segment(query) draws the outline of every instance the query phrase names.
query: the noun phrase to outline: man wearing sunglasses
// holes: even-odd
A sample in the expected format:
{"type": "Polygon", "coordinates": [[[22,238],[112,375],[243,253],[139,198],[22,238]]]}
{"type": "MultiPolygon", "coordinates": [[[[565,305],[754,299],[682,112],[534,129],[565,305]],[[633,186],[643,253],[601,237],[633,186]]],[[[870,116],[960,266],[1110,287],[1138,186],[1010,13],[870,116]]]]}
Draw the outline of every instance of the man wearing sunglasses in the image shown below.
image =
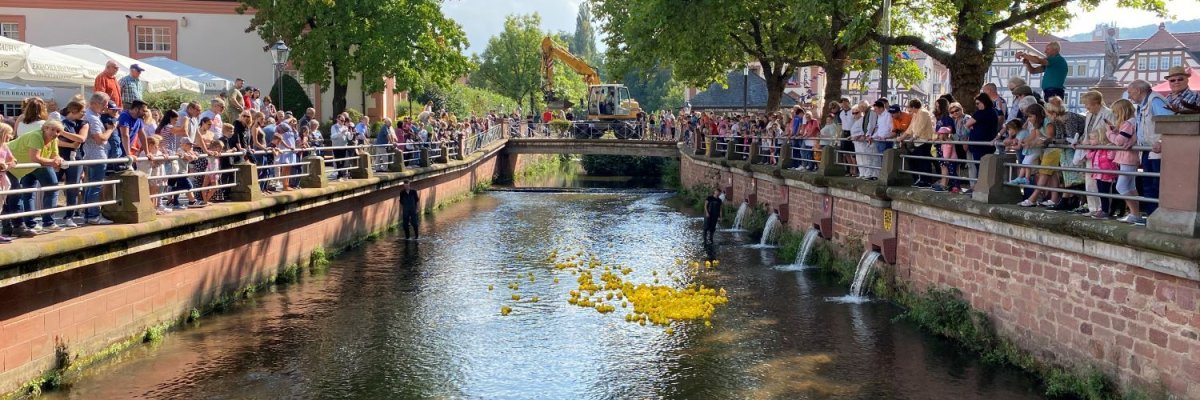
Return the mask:
{"type": "Polygon", "coordinates": [[[1190,76],[1195,71],[1190,71],[1186,68],[1182,66],[1170,67],[1166,78],[1169,84],[1170,93],[1167,97],[1168,108],[1175,113],[1182,114],[1200,113],[1200,92],[1189,89],[1189,82],[1190,76]]]}

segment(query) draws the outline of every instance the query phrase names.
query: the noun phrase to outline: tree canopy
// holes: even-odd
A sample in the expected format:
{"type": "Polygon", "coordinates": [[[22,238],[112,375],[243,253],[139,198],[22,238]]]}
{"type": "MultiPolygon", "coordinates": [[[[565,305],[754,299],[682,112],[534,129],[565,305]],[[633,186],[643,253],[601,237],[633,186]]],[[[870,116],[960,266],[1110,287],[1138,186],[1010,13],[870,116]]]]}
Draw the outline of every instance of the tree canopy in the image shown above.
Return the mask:
{"type": "Polygon", "coordinates": [[[384,78],[394,78],[398,88],[414,87],[424,80],[445,85],[468,72],[471,66],[463,52],[468,44],[460,25],[442,14],[439,0],[295,0],[277,2],[273,0],[240,0],[239,13],[253,8],[255,12],[247,31],[256,31],[267,44],[281,39],[291,48],[290,61],[301,73],[306,82],[319,84],[323,88],[333,87],[333,113],[340,113],[345,109],[347,84],[355,76],[363,76],[364,90],[377,91],[384,88],[384,78]]]}
{"type": "Polygon", "coordinates": [[[796,67],[820,64],[821,55],[811,44],[801,26],[792,2],[784,0],[707,0],[690,2],[685,5],[673,0],[595,0],[593,8],[606,33],[607,55],[614,76],[621,76],[635,68],[669,68],[677,79],[693,86],[705,86],[713,82],[723,82],[728,71],[740,68],[753,61],[760,64],[769,89],[768,109],[777,109],[788,78],[796,67]]]}
{"type": "MultiPolygon", "coordinates": [[[[877,25],[871,28],[871,37],[882,43],[915,47],[949,68],[954,97],[961,99],[973,97],[982,86],[987,70],[992,63],[999,37],[1004,34],[1021,38],[1029,27],[1036,27],[1042,31],[1051,31],[1066,27],[1071,17],[1067,5],[1073,1],[1085,9],[1091,9],[1099,5],[1100,0],[960,0],[951,2],[934,0],[898,0],[893,3],[894,12],[918,25],[927,27],[935,33],[931,35],[921,35],[904,32],[882,32],[877,25]],[[951,48],[944,48],[943,42],[951,48]]],[[[1165,16],[1164,0],[1117,0],[1119,6],[1154,11],[1165,16]]],[[[967,101],[962,104],[968,110],[973,109],[973,104],[967,101]]]]}
{"type": "MultiPolygon", "coordinates": [[[[565,48],[569,47],[560,34],[550,34],[540,29],[540,16],[536,14],[507,16],[504,30],[499,34],[490,38],[487,46],[479,59],[479,68],[473,77],[472,84],[489,89],[526,104],[525,111],[530,114],[544,105],[541,90],[544,79],[541,64],[542,57],[540,47],[543,38],[550,35],[557,44],[565,48]]],[[[554,92],[558,97],[577,102],[585,96],[586,86],[578,75],[561,62],[555,61],[554,92]]]]}

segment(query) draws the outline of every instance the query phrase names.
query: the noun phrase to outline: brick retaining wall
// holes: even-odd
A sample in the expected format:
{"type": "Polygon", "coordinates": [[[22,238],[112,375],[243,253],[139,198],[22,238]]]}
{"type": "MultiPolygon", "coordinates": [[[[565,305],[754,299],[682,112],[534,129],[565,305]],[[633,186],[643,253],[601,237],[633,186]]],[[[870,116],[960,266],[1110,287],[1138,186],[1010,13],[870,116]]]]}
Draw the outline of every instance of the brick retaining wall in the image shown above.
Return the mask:
{"type": "MultiPolygon", "coordinates": [[[[915,201],[903,201],[864,195],[872,190],[857,190],[876,184],[844,178],[804,178],[783,170],[791,230],[807,230],[825,195],[832,197],[834,241],[841,244],[860,239],[865,246],[870,235],[882,231],[883,209],[890,207],[896,209],[897,264],[893,267],[898,285],[917,290],[933,287],[958,288],[975,308],[989,315],[1002,335],[1045,362],[1081,368],[1096,367],[1127,385],[1155,388],[1161,382],[1173,395],[1200,399],[1200,283],[1190,278],[1176,276],[1131,264],[1131,260],[1184,266],[1183,270],[1194,271],[1195,260],[1021,225],[1014,221],[994,219],[915,201]]],[[[756,187],[760,203],[770,200],[772,208],[785,198],[773,185],[779,178],[744,172],[744,164],[684,155],[681,159],[683,185],[732,186],[736,200],[756,187]]]]}

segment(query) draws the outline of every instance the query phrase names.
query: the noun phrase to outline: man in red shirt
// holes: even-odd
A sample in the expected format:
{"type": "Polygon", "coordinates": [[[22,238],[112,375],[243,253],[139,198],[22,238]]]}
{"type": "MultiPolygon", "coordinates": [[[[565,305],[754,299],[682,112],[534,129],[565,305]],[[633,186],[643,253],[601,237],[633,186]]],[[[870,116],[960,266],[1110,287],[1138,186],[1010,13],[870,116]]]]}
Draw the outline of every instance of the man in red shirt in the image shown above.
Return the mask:
{"type": "Polygon", "coordinates": [[[105,69],[95,78],[94,87],[94,92],[101,92],[109,95],[112,102],[118,105],[123,104],[121,100],[121,91],[116,78],[118,67],[114,60],[106,63],[105,69]]]}

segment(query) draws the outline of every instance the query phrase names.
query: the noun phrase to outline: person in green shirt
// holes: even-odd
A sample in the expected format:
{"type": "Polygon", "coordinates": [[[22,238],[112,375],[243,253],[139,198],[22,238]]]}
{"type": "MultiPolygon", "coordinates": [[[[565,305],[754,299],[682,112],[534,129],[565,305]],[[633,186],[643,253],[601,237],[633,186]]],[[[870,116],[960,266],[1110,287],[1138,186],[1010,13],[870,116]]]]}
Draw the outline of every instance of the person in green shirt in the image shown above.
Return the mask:
{"type": "MultiPolygon", "coordinates": [[[[32,188],[38,185],[46,189],[58,185],[56,170],[61,169],[66,161],[58,155],[58,136],[64,132],[64,126],[58,121],[47,121],[40,129],[22,134],[8,144],[18,165],[33,163],[41,165],[40,167],[28,167],[14,168],[9,171],[13,189],[32,188]]],[[[20,218],[25,228],[36,233],[55,232],[64,229],[55,223],[51,212],[41,215],[42,227],[38,229],[33,216],[20,218]]],[[[7,205],[9,210],[16,210],[18,205],[23,212],[33,211],[33,193],[25,193],[17,196],[9,196],[7,205]]],[[[57,191],[46,191],[42,197],[42,210],[49,210],[57,205],[57,191]]]]}
{"type": "Polygon", "coordinates": [[[1046,45],[1045,50],[1046,57],[1018,52],[1017,57],[1021,59],[1029,72],[1033,74],[1043,73],[1042,81],[1043,99],[1047,101],[1053,97],[1065,98],[1065,81],[1068,71],[1068,66],[1064,57],[1060,53],[1061,49],[1059,42],[1053,41],[1046,45]]]}

